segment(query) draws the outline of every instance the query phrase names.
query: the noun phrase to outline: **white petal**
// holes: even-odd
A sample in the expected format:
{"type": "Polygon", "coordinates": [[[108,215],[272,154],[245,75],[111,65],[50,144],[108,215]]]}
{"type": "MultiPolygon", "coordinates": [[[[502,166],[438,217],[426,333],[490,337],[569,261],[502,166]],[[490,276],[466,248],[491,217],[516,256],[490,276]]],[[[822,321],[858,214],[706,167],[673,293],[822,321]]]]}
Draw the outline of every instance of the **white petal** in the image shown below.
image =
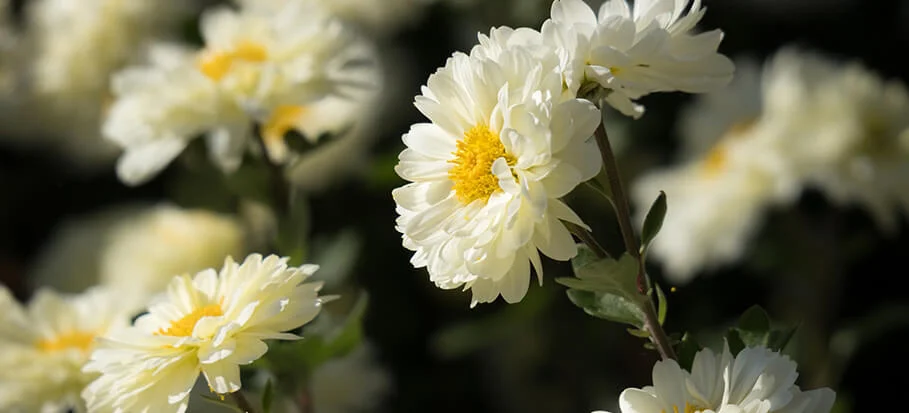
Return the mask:
{"type": "Polygon", "coordinates": [[[128,185],[138,185],[147,181],[163,169],[185,149],[187,143],[183,139],[175,138],[154,141],[140,146],[128,147],[117,163],[117,173],[119,178],[128,185]]]}
{"type": "Polygon", "coordinates": [[[587,4],[580,0],[557,0],[552,4],[551,11],[551,15],[553,20],[560,23],[571,24],[596,24],[596,17],[592,9],[587,4]]]}
{"type": "Polygon", "coordinates": [[[231,393],[241,389],[240,374],[240,370],[238,365],[228,362],[219,362],[221,363],[207,364],[203,365],[202,372],[206,379],[212,391],[221,394],[231,393]]]}
{"type": "Polygon", "coordinates": [[[509,303],[516,303],[521,301],[528,291],[530,282],[530,263],[527,257],[520,256],[515,259],[514,264],[510,272],[500,281],[496,283],[505,301],[509,303]]]}
{"type": "Polygon", "coordinates": [[[666,410],[663,405],[655,395],[644,390],[631,388],[625,390],[620,394],[619,399],[620,410],[624,413],[656,413],[666,410]]]}

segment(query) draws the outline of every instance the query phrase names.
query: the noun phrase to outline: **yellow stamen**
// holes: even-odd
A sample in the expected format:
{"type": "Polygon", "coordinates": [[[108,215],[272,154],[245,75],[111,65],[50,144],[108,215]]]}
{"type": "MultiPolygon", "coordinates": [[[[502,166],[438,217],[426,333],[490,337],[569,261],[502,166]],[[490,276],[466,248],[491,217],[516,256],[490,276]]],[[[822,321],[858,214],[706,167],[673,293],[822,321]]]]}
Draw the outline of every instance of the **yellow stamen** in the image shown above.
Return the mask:
{"type": "Polygon", "coordinates": [[[163,328],[157,331],[156,334],[170,336],[186,337],[191,335],[197,323],[201,318],[219,316],[223,315],[223,310],[219,304],[212,304],[195,310],[191,313],[178,320],[172,322],[170,326],[166,329],[163,328]]]}
{"type": "Polygon", "coordinates": [[[726,146],[721,142],[712,148],[704,158],[702,166],[705,173],[709,176],[717,176],[722,172],[727,163],[727,151],[726,146]]]}
{"type": "Polygon", "coordinates": [[[724,170],[728,163],[728,143],[741,138],[749,132],[756,123],[756,118],[733,124],[713,147],[704,157],[702,161],[702,169],[707,176],[712,177],[720,175],[724,170]]]}
{"type": "Polygon", "coordinates": [[[207,50],[202,53],[197,64],[200,71],[206,76],[213,80],[218,81],[228,73],[235,62],[246,62],[257,63],[265,61],[268,57],[267,49],[262,45],[258,43],[247,41],[242,41],[235,46],[232,50],[207,50]]]}
{"type": "MultiPolygon", "coordinates": [[[[672,413],[696,413],[705,409],[694,405],[692,405],[686,402],[684,408],[684,410],[680,410],[677,405],[672,405],[672,413]]],[[[661,410],[661,413],[666,413],[666,410],[661,410]]]]}
{"type": "Polygon", "coordinates": [[[91,348],[96,335],[92,333],[80,332],[75,331],[68,333],[59,335],[51,339],[45,339],[39,340],[36,344],[39,350],[46,352],[54,352],[69,349],[77,349],[87,353],[91,348]]]}
{"type": "Polygon", "coordinates": [[[453,187],[458,198],[463,204],[468,204],[478,199],[486,201],[494,193],[500,190],[498,179],[491,171],[492,165],[497,158],[504,158],[509,166],[514,166],[517,158],[507,153],[497,134],[484,124],[478,124],[466,132],[463,139],[457,142],[457,151],[452,153],[456,158],[447,161],[456,165],[448,171],[448,176],[454,183],[453,187]]]}
{"type": "Polygon", "coordinates": [[[268,120],[263,124],[261,132],[266,144],[270,145],[283,145],[285,134],[295,128],[299,120],[306,112],[306,107],[285,105],[281,106],[274,110],[268,120]]]}

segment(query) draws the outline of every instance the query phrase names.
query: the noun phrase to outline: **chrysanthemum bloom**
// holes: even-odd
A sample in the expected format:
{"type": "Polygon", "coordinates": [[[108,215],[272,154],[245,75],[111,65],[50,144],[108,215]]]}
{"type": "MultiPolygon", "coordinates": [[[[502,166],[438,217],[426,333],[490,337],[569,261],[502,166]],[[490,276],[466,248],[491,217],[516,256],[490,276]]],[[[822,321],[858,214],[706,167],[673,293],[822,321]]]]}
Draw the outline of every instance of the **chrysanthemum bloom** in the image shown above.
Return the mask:
{"type": "Polygon", "coordinates": [[[909,94],[904,84],[897,80],[886,81],[858,62],[841,63],[825,56],[798,49],[783,49],[766,66],[762,84],[763,114],[761,122],[771,124],[775,129],[772,135],[785,149],[796,171],[806,186],[818,188],[836,203],[857,205],[867,210],[882,230],[896,231],[901,214],[909,213],[909,193],[905,189],[909,183],[909,94]]]}
{"type": "Polygon", "coordinates": [[[681,132],[682,141],[680,161],[675,165],[647,172],[635,180],[631,188],[632,199],[638,208],[640,220],[660,191],[665,192],[672,206],[667,212],[660,234],[649,248],[649,254],[663,265],[666,276],[678,284],[689,281],[700,271],[717,267],[734,262],[741,257],[769,206],[793,199],[799,189],[797,176],[781,143],[767,135],[775,132],[771,125],[760,122],[760,70],[756,65],[742,63],[732,84],[724,90],[706,95],[683,113],[681,132]]]}
{"type": "Polygon", "coordinates": [[[856,204],[865,209],[883,230],[895,230],[900,214],[909,212],[909,194],[904,189],[909,181],[909,94],[900,82],[886,82],[859,64],[842,65],[820,55],[788,47],[779,52],[761,68],[749,63],[739,64],[736,78],[729,88],[699,97],[681,116],[682,153],[678,165],[647,173],[633,184],[632,195],[642,214],[660,190],[666,191],[672,205],[668,212],[662,229],[651,248],[652,257],[664,264],[667,276],[678,282],[689,281],[698,271],[732,263],[741,257],[753,233],[761,225],[763,212],[772,205],[790,205],[805,187],[818,188],[836,203],[856,204]]]}
{"type": "Polygon", "coordinates": [[[329,96],[346,95],[351,90],[374,86],[373,53],[368,44],[345,26],[308,1],[293,0],[276,9],[253,7],[236,10],[224,7],[206,12],[201,19],[205,48],[197,53],[182,53],[170,51],[153,55],[153,66],[124,71],[114,78],[115,100],[104,128],[105,136],[126,150],[118,165],[118,172],[124,183],[137,184],[150,178],[173,160],[198,135],[206,135],[211,158],[226,172],[237,168],[244,153],[252,144],[254,122],[260,125],[268,156],[275,162],[285,162],[287,151],[283,137],[307,111],[307,106],[329,96]]]}
{"type": "Polygon", "coordinates": [[[85,406],[79,394],[97,375],[90,373],[82,373],[82,369],[95,345],[95,337],[108,333],[114,329],[127,327],[131,314],[124,311],[112,291],[93,289],[79,295],[62,295],[49,290],[39,290],[24,309],[13,297],[5,287],[0,286],[0,412],[63,412],[71,410],[84,411],[85,406]]]}
{"type": "Polygon", "coordinates": [[[176,277],[168,287],[168,291],[151,304],[148,313],[138,318],[133,327],[101,338],[84,371],[101,373],[100,377],[89,385],[82,394],[90,411],[161,412],[184,412],[187,406],[189,393],[201,371],[212,392],[224,395],[240,390],[240,366],[251,363],[265,354],[269,348],[263,340],[272,339],[298,339],[297,335],[288,333],[313,319],[319,312],[324,299],[317,295],[322,283],[302,283],[319,268],[314,265],[288,267],[286,258],[252,254],[241,265],[228,258],[220,272],[210,269],[191,277],[187,275],[176,277]]]}
{"type": "Polygon", "coordinates": [[[576,92],[584,83],[593,82],[607,90],[607,102],[626,115],[640,117],[645,109],[633,101],[652,92],[680,91],[690,93],[702,93],[721,87],[731,80],[734,66],[730,60],[716,51],[724,35],[719,29],[703,33],[694,33],[694,27],[705,14],[699,0],[638,0],[631,6],[624,0],[609,0],[602,5],[597,15],[583,0],[557,0],[552,4],[551,18],[542,25],[544,40],[558,47],[562,57],[566,84],[576,92]]]}
{"type": "Polygon", "coordinates": [[[7,132],[19,135],[22,145],[38,146],[61,154],[78,165],[86,167],[109,167],[118,154],[117,147],[101,138],[101,126],[110,98],[109,81],[112,74],[126,65],[137,62],[142,48],[152,41],[172,38],[178,35],[181,21],[190,14],[187,2],[179,0],[82,0],[39,0],[26,3],[22,36],[15,62],[17,73],[16,105],[0,113],[0,123],[7,132]]]}
{"type": "Polygon", "coordinates": [[[786,356],[762,347],[746,348],[733,358],[727,346],[721,354],[716,354],[708,349],[701,350],[695,357],[691,372],[685,371],[673,360],[657,362],[653,370],[653,385],[641,389],[631,388],[622,392],[619,399],[621,413],[663,413],[667,412],[694,413],[830,413],[836,394],[828,388],[824,388],[803,392],[794,384],[798,375],[795,363],[786,356]]]}
{"type": "Polygon", "coordinates": [[[581,219],[559,199],[600,170],[601,163],[596,144],[591,135],[600,121],[600,113],[592,103],[564,93],[556,53],[543,51],[537,31],[494,29],[489,37],[482,36],[470,56],[457,52],[429,80],[414,104],[432,122],[413,125],[403,139],[408,148],[400,154],[396,172],[411,183],[393,191],[398,213],[397,228],[403,235],[404,246],[416,252],[411,261],[416,267],[426,267],[434,284],[445,289],[462,287],[473,291],[472,306],[480,302],[491,302],[501,295],[510,304],[521,300],[529,287],[531,262],[542,282],[539,251],[556,260],[567,260],[576,255],[576,245],[560,219],[582,225],[581,219]]]}
{"type": "Polygon", "coordinates": [[[242,255],[248,252],[245,240],[247,235],[236,218],[204,210],[184,209],[171,205],[164,204],[151,206],[120,206],[98,212],[72,221],[61,227],[42,251],[29,275],[34,285],[46,285],[64,291],[79,291],[96,284],[103,284],[117,291],[124,304],[145,308],[149,297],[163,291],[175,275],[195,272],[220,265],[226,256],[242,255]]]}

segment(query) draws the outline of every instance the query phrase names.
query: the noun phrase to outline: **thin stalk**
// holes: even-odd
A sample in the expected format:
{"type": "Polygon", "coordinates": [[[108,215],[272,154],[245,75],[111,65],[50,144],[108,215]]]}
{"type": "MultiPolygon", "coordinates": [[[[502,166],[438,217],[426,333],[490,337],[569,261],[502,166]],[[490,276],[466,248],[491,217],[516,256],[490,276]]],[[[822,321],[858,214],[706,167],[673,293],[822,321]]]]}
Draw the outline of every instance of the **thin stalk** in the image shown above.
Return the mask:
{"type": "Polygon", "coordinates": [[[595,132],[595,137],[599,147],[603,162],[604,167],[612,195],[614,207],[627,252],[637,259],[640,259],[640,253],[638,244],[636,240],[632,224],[629,203],[618,170],[616,159],[608,138],[604,123],[602,121],[595,132]]]}
{"type": "Polygon", "coordinates": [[[660,354],[663,360],[677,360],[677,357],[667,335],[660,324],[652,300],[648,298],[647,303],[641,306],[645,316],[645,323],[644,327],[650,334],[651,340],[660,354]]]}
{"type": "Polygon", "coordinates": [[[645,316],[645,323],[644,327],[650,334],[651,340],[664,360],[676,359],[677,357],[667,336],[658,320],[652,296],[648,294],[650,283],[644,267],[644,261],[640,251],[640,246],[633,228],[628,198],[621,180],[615,155],[609,141],[604,122],[601,122],[595,132],[595,137],[601,152],[604,168],[612,196],[612,202],[623,238],[626,250],[638,263],[637,285],[639,293],[647,298],[641,306],[645,316]]]}
{"type": "Polygon", "coordinates": [[[256,413],[256,411],[248,400],[241,391],[235,391],[237,392],[230,393],[230,395],[235,404],[243,411],[247,413],[256,413]]]}

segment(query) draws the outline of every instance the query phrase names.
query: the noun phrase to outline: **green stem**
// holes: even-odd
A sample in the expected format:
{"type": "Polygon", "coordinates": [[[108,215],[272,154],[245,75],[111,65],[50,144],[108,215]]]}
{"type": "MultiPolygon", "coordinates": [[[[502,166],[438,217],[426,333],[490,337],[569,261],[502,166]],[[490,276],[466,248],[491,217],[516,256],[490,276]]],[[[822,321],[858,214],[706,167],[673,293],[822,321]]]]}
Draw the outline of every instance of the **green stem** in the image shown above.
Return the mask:
{"type": "Polygon", "coordinates": [[[247,413],[256,413],[256,410],[252,407],[251,403],[247,400],[242,391],[239,390],[235,392],[229,394],[230,395],[235,404],[243,411],[247,413]]]}
{"type": "MultiPolygon", "coordinates": [[[[621,180],[615,155],[610,144],[604,122],[601,121],[595,132],[595,137],[599,147],[612,197],[614,208],[627,252],[638,262],[637,286],[639,291],[646,299],[641,308],[645,315],[645,323],[644,327],[650,334],[651,340],[664,360],[677,358],[670,342],[657,317],[652,296],[648,294],[650,284],[644,266],[644,261],[640,251],[640,246],[633,228],[628,198],[621,180]]],[[[601,101],[600,108],[604,107],[601,101]]]]}
{"type": "Polygon", "coordinates": [[[640,259],[639,247],[635,235],[631,221],[630,207],[628,201],[619,173],[615,156],[610,144],[604,123],[602,121],[595,132],[596,140],[600,149],[604,167],[612,195],[616,214],[627,252],[637,259],[640,259]]]}
{"type": "Polygon", "coordinates": [[[676,355],[669,339],[662,327],[660,323],[653,304],[652,298],[648,298],[647,303],[641,306],[645,316],[645,323],[644,327],[650,334],[651,340],[660,354],[663,360],[678,360],[676,355]]]}

